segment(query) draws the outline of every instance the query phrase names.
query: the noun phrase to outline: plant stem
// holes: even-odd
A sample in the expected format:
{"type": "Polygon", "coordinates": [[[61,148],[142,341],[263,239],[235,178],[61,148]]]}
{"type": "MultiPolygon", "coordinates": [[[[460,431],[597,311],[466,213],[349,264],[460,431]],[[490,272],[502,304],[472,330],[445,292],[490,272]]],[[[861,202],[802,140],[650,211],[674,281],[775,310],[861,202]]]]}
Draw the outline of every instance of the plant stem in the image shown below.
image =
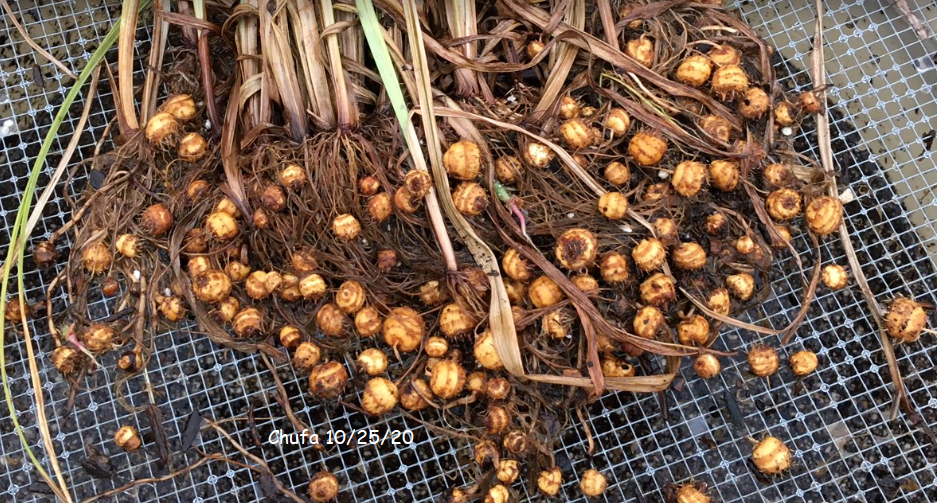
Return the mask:
{"type": "MultiPolygon", "coordinates": [[[[897,395],[891,413],[891,419],[895,420],[899,408],[903,408],[909,415],[917,415],[904,384],[893,347],[885,329],[882,311],[869,285],[853,248],[846,224],[844,219],[839,228],[840,237],[857,283],[868,305],[871,314],[879,330],[879,336],[888,365],[888,369],[897,395]]],[[[811,55],[812,73],[815,87],[824,85],[825,80],[825,71],[823,51],[823,23],[824,7],[821,0],[816,0],[817,21],[814,48],[811,55]]],[[[828,116],[824,106],[822,111],[816,115],[817,130],[821,164],[826,174],[835,172],[834,168],[828,116]]],[[[829,183],[828,193],[832,197],[838,197],[835,183],[829,183]]],[[[825,102],[825,95],[821,95],[825,102]]]]}
{"type": "MultiPolygon", "coordinates": [[[[399,125],[411,154],[416,169],[430,171],[422,152],[419,140],[409,114],[394,64],[384,39],[384,32],[378,20],[371,0],[356,0],[364,34],[384,85],[385,90],[392,105],[399,125]]],[[[453,247],[448,235],[436,192],[441,185],[430,190],[425,197],[426,210],[435,236],[448,270],[457,271],[458,267],[453,247]]],[[[435,122],[431,130],[435,139],[435,122]]],[[[421,37],[417,37],[411,43],[419,41],[421,37]]],[[[417,87],[421,93],[425,88],[417,87]]],[[[413,97],[416,99],[424,97],[421,95],[413,97]]],[[[424,114],[424,126],[427,119],[424,114]]],[[[438,174],[435,170],[431,172],[438,174]]]]}
{"type": "Polygon", "coordinates": [[[293,62],[294,58],[289,44],[288,25],[285,21],[287,13],[280,7],[272,13],[266,9],[266,2],[263,8],[258,9],[260,30],[264,61],[265,83],[275,84],[270,92],[273,98],[275,92],[283,106],[283,111],[288,123],[292,139],[299,143],[306,136],[308,125],[305,105],[293,62]]]}
{"type": "MultiPolygon", "coordinates": [[[[222,125],[222,121],[215,101],[213,75],[211,64],[211,54],[208,36],[208,32],[201,29],[197,29],[198,47],[199,58],[203,88],[207,110],[211,124],[211,129],[216,136],[220,134],[222,125]]],[[[207,15],[204,0],[193,0],[193,5],[196,18],[207,22],[207,15]]]]}
{"type": "MultiPolygon", "coordinates": [[[[477,34],[477,27],[476,2],[472,0],[456,0],[444,3],[446,18],[451,36],[455,39],[467,38],[477,34]]],[[[456,67],[454,73],[457,94],[463,97],[471,97],[476,95],[484,89],[487,98],[491,93],[480,78],[479,74],[470,68],[456,67]]],[[[477,58],[477,42],[472,41],[463,44],[453,49],[461,53],[467,58],[473,60],[477,58]]]]}
{"type": "Polygon", "coordinates": [[[119,87],[119,113],[122,117],[127,130],[122,130],[123,135],[139,128],[139,124],[135,105],[133,87],[133,70],[135,31],[136,31],[140,4],[140,0],[123,0],[119,37],[118,63],[119,87]]]}
{"type": "Polygon", "coordinates": [[[612,8],[610,0],[598,0],[596,7],[599,12],[602,25],[606,41],[612,49],[617,51],[621,49],[618,42],[618,37],[612,12],[612,8]]]}
{"type": "Polygon", "coordinates": [[[302,66],[306,75],[304,80],[309,98],[309,105],[313,113],[322,122],[324,127],[334,128],[336,124],[335,112],[333,108],[327,71],[319,56],[323,51],[322,42],[319,30],[315,3],[310,0],[297,0],[296,6],[299,22],[299,30],[294,30],[295,35],[298,39],[296,44],[299,50],[302,66]]]}
{"type": "MultiPolygon", "coordinates": [[[[566,87],[566,82],[579,50],[575,45],[563,42],[557,45],[553,53],[557,55],[556,61],[549,73],[547,80],[542,89],[540,101],[536,105],[534,112],[535,116],[540,117],[557,104],[560,92],[566,87]]],[[[569,6],[564,19],[574,28],[581,30],[585,28],[586,9],[584,0],[573,0],[569,6]]],[[[550,124],[545,124],[546,129],[551,129],[550,124]]]]}
{"type": "MultiPolygon", "coordinates": [[[[144,86],[140,121],[144,123],[155,114],[158,90],[161,76],[160,72],[147,72],[144,86]]],[[[163,63],[165,49],[168,38],[169,22],[164,20],[154,23],[153,34],[153,46],[150,51],[148,64],[150,68],[161,68],[163,63]]],[[[154,0],[154,11],[169,12],[171,7],[169,0],[154,0]]]]}
{"type": "MultiPolygon", "coordinates": [[[[354,98],[354,94],[349,92],[349,81],[342,65],[342,54],[339,42],[339,35],[334,32],[325,36],[326,42],[326,50],[331,72],[332,84],[335,95],[335,102],[337,109],[337,119],[339,127],[353,127],[357,125],[357,108],[354,98]]],[[[321,14],[323,29],[327,32],[336,22],[332,0],[321,0],[321,14]]]]}

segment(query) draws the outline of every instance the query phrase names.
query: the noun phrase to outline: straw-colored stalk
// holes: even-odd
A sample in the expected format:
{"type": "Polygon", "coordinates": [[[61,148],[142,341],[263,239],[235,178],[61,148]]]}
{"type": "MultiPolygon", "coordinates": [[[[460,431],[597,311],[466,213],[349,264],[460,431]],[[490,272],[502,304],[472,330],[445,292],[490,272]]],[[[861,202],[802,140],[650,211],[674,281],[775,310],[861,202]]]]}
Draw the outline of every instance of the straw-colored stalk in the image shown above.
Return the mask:
{"type": "Polygon", "coordinates": [[[354,93],[350,92],[351,82],[342,65],[342,52],[339,40],[343,25],[337,23],[332,0],[321,0],[320,4],[321,10],[321,18],[323,29],[321,36],[325,41],[325,45],[337,110],[338,127],[355,127],[358,123],[358,111],[354,93]]]}
{"type": "MultiPolygon", "coordinates": [[[[186,16],[193,16],[191,2],[183,0],[180,0],[177,7],[180,14],[186,16]]],[[[196,43],[196,33],[194,28],[190,26],[183,26],[182,31],[184,39],[190,43],[196,43]]]]}
{"type": "MultiPolygon", "coordinates": [[[[890,412],[890,419],[895,420],[900,408],[908,414],[914,416],[918,414],[903,381],[894,348],[886,332],[883,311],[869,285],[853,247],[845,220],[840,225],[839,233],[851,268],[873,318],[879,330],[879,336],[886,359],[888,370],[897,394],[890,412]]],[[[823,32],[823,23],[824,7],[822,1],[816,0],[817,20],[814,41],[814,49],[811,54],[811,71],[815,86],[823,86],[826,80],[823,32]]],[[[827,174],[836,173],[833,159],[829,120],[825,110],[816,115],[818,141],[822,166],[827,174]]],[[[828,183],[828,194],[832,197],[838,197],[835,183],[828,183]]]]}
{"type": "Polygon", "coordinates": [[[133,81],[134,46],[135,34],[139,13],[139,0],[123,0],[118,46],[118,74],[120,78],[118,85],[118,117],[122,133],[127,134],[139,128],[139,123],[135,105],[133,81]]]}
{"type": "MultiPolygon", "coordinates": [[[[144,86],[140,120],[144,124],[155,112],[156,108],[157,94],[160,82],[161,73],[155,71],[147,72],[144,86]]],[[[150,52],[148,63],[149,68],[162,68],[165,49],[168,37],[169,25],[168,21],[164,20],[154,23],[152,38],[153,46],[150,52]]],[[[154,0],[154,11],[170,12],[171,8],[169,0],[154,0]]]]}
{"type": "Polygon", "coordinates": [[[373,69],[369,68],[363,34],[356,8],[343,2],[334,5],[336,12],[336,19],[343,28],[340,37],[340,48],[342,52],[342,60],[344,69],[348,76],[355,100],[359,106],[376,104],[378,96],[365,85],[367,81],[380,82],[380,76],[373,69]]]}
{"type": "MultiPolygon", "coordinates": [[[[472,0],[456,0],[442,4],[444,9],[449,30],[454,39],[465,39],[476,36],[478,23],[476,9],[476,2],[472,0]]],[[[481,93],[487,101],[492,101],[494,97],[482,75],[469,68],[457,67],[454,72],[456,91],[459,96],[468,97],[475,96],[481,93]]],[[[478,56],[477,42],[473,40],[460,44],[454,49],[470,60],[475,60],[478,56]]]]}
{"type": "MultiPolygon", "coordinates": [[[[557,104],[561,93],[566,86],[566,82],[578,53],[578,48],[572,44],[562,42],[557,45],[555,50],[557,54],[556,60],[542,89],[540,100],[534,110],[534,117],[540,117],[557,104]]],[[[573,28],[580,30],[585,29],[585,0],[572,0],[563,19],[573,28]]],[[[550,122],[544,126],[551,130],[550,122]]]]}
{"type": "Polygon", "coordinates": [[[242,0],[240,4],[233,10],[232,15],[228,22],[236,21],[235,42],[239,56],[238,63],[238,71],[242,81],[238,91],[239,115],[244,129],[249,131],[258,125],[269,122],[271,114],[269,95],[264,87],[265,77],[260,46],[259,22],[257,11],[257,0],[242,0]]]}
{"type": "Polygon", "coordinates": [[[612,11],[611,0],[598,0],[596,3],[596,8],[599,13],[602,26],[606,41],[612,49],[618,51],[620,48],[618,40],[618,36],[612,11]]]}
{"type": "Polygon", "coordinates": [[[289,29],[288,14],[283,4],[271,14],[266,8],[258,9],[265,78],[264,83],[269,87],[270,99],[278,102],[282,105],[292,140],[301,141],[306,135],[308,126],[305,103],[294,63],[294,58],[289,40],[289,29]]]}
{"type": "MultiPolygon", "coordinates": [[[[338,3],[333,6],[335,10],[336,23],[343,25],[339,38],[339,45],[343,59],[353,62],[363,63],[365,53],[361,38],[360,26],[357,25],[357,17],[355,11],[351,6],[342,3],[338,3]]],[[[357,87],[360,80],[354,74],[350,75],[352,81],[357,87]]]]}
{"type": "Polygon", "coordinates": [[[305,77],[303,81],[306,87],[310,110],[317,124],[324,129],[335,127],[336,121],[327,71],[322,59],[325,52],[320,34],[316,10],[317,2],[310,0],[297,0],[295,4],[296,16],[293,33],[296,38],[296,47],[305,77]]]}

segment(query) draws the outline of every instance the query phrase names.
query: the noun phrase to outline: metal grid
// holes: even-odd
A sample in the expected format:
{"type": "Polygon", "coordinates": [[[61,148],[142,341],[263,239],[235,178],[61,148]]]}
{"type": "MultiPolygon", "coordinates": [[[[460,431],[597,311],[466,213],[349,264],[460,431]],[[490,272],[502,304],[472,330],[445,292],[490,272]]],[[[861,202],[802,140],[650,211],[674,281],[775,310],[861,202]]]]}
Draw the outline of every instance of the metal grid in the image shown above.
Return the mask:
{"type": "MultiPolygon", "coordinates": [[[[685,369],[686,386],[667,395],[671,421],[663,422],[654,396],[608,395],[592,407],[589,421],[597,452],[589,457],[581,425],[565,430],[557,459],[567,480],[562,492],[572,501],[579,496],[577,474],[592,466],[607,474],[611,483],[604,501],[661,501],[667,483],[706,482],[717,502],[790,501],[816,502],[937,501],[937,451],[917,426],[887,419],[891,388],[883,355],[861,297],[853,290],[831,293],[823,288],[794,344],[780,350],[782,358],[804,346],[818,352],[821,369],[805,380],[804,392],[794,397],[791,370],[784,368],[769,384],[751,377],[742,358],[725,359],[722,377],[704,382],[685,369]],[[795,467],[786,476],[758,481],[749,465],[750,447],[746,435],[759,437],[770,432],[795,449],[795,467]],[[725,389],[737,396],[745,421],[741,428],[729,419],[722,400],[725,389]]],[[[851,235],[874,291],[884,298],[905,293],[933,303],[937,282],[931,251],[937,231],[937,212],[930,187],[937,176],[933,155],[921,144],[937,105],[929,86],[937,80],[932,41],[918,42],[907,22],[888,0],[828,2],[827,63],[831,92],[835,160],[858,199],[846,207],[851,235]]],[[[340,502],[438,501],[445,489],[463,484],[470,451],[464,444],[438,439],[417,424],[395,415],[375,422],[341,408],[325,408],[305,399],[305,383],[285,367],[279,370],[295,413],[319,432],[366,427],[414,430],[415,444],[403,447],[338,447],[319,452],[310,447],[264,445],[253,448],[247,424],[227,424],[234,438],[265,459],[283,483],[300,493],[321,465],[336,473],[343,485],[340,502]]],[[[282,412],[270,387],[269,372],[259,358],[225,351],[184,329],[158,335],[149,378],[160,399],[170,444],[178,447],[186,417],[194,410],[217,420],[243,415],[253,408],[262,437],[275,428],[287,428],[282,412]]],[[[128,413],[114,402],[112,372],[99,371],[75,397],[74,412],[64,416],[68,389],[48,362],[51,345],[41,325],[31,324],[39,339],[39,355],[50,427],[63,468],[78,500],[112,489],[132,479],[162,475],[152,453],[120,453],[111,438],[120,424],[133,424],[146,435],[146,419],[128,413]],[[84,440],[110,456],[118,474],[111,480],[91,479],[81,468],[84,440]]],[[[47,63],[38,63],[46,84],[41,90],[33,80],[33,56],[4,16],[0,22],[0,120],[13,119],[17,130],[0,139],[0,216],[9,229],[34,155],[70,82],[47,63]]],[[[14,8],[34,39],[70,67],[79,70],[116,15],[116,2],[78,2],[15,2],[14,8]]],[[[266,496],[256,472],[223,463],[210,463],[170,481],[150,484],[112,498],[116,501],[256,501],[266,496]]],[[[811,2],[758,0],[739,3],[743,16],[779,49],[790,71],[789,86],[804,87],[814,20],[811,2]]],[[[3,409],[0,430],[0,501],[48,501],[3,409]]],[[[925,421],[937,429],[937,356],[926,351],[934,337],[926,334],[920,343],[896,349],[905,381],[925,421]]],[[[40,444],[22,342],[7,342],[8,371],[18,417],[35,452],[40,444]]],[[[796,308],[796,295],[777,296],[750,314],[751,321],[786,325],[796,308]]],[[[103,85],[78,155],[87,158],[111,111],[109,90],[103,85]]],[[[61,198],[54,198],[38,231],[36,242],[63,223],[68,209],[61,198]]],[[[741,330],[723,333],[724,346],[744,352],[754,341],[779,342],[741,330]]],[[[48,271],[26,273],[27,297],[38,300],[52,275],[48,271]]],[[[241,459],[224,440],[204,433],[196,447],[241,459]]],[[[53,151],[63,148],[84,104],[78,99],[53,151]]],[[[799,277],[778,271],[776,291],[798,291],[799,277]]],[[[824,261],[845,262],[842,247],[832,241],[823,245],[824,261]]],[[[921,20],[937,25],[935,6],[914,9],[921,20]]],[[[125,386],[130,400],[138,405],[142,383],[136,379],[125,386]]],[[[89,303],[100,317],[111,313],[103,298],[89,303]]],[[[177,467],[198,458],[191,453],[174,459],[177,467]]],[[[799,146],[808,150],[812,139],[801,136],[799,146]]],[[[527,493],[521,484],[514,485],[522,500],[527,493]]],[[[113,357],[102,362],[106,369],[114,369],[113,357]]]]}

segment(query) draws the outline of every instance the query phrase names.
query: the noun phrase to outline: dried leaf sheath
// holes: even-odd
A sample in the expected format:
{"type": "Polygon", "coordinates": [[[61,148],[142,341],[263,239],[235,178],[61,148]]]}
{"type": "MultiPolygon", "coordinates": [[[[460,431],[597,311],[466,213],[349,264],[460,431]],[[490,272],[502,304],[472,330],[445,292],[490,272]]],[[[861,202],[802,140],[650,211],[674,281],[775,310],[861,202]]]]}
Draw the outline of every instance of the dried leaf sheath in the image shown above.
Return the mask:
{"type": "Polygon", "coordinates": [[[296,9],[299,19],[293,31],[298,39],[296,46],[300,56],[305,75],[303,81],[306,86],[307,94],[310,98],[310,109],[322,128],[335,127],[335,115],[328,77],[324,63],[326,51],[321,38],[317,20],[316,3],[308,0],[297,0],[296,9]]]}
{"type": "Polygon", "coordinates": [[[231,16],[225,24],[236,22],[235,42],[240,58],[238,63],[242,84],[238,89],[239,94],[238,105],[236,116],[240,117],[245,131],[249,131],[258,125],[269,121],[269,105],[262,102],[261,88],[263,69],[261,62],[259,24],[256,0],[245,0],[236,6],[231,16]]]}
{"type": "MultiPolygon", "coordinates": [[[[542,115],[556,104],[564,87],[578,53],[578,48],[568,43],[559,43],[554,49],[555,53],[550,55],[555,58],[555,62],[550,70],[539,100],[534,111],[535,116],[542,115]]],[[[579,30],[583,29],[585,25],[585,0],[574,0],[567,4],[567,9],[564,19],[572,27],[579,30]]]]}
{"type": "Polygon", "coordinates": [[[139,0],[124,0],[122,6],[120,33],[118,47],[118,74],[129,78],[122,78],[118,84],[119,94],[118,105],[122,131],[126,133],[139,128],[139,123],[133,93],[133,51],[135,34],[137,27],[139,0]]]}
{"type": "Polygon", "coordinates": [[[261,42],[265,64],[264,75],[271,77],[267,82],[275,85],[276,93],[271,92],[271,98],[281,104],[287,117],[287,124],[292,140],[299,142],[306,136],[308,129],[305,103],[299,81],[290,44],[288,16],[286,9],[282,8],[271,13],[265,9],[259,9],[259,29],[261,33],[261,42]]]}
{"type": "Polygon", "coordinates": [[[329,66],[331,80],[336,106],[337,126],[345,128],[358,126],[358,113],[354,93],[350,91],[351,82],[342,65],[342,49],[339,43],[340,34],[335,32],[336,20],[333,4],[331,0],[323,0],[320,4],[323,29],[322,36],[325,41],[325,50],[329,66]]]}

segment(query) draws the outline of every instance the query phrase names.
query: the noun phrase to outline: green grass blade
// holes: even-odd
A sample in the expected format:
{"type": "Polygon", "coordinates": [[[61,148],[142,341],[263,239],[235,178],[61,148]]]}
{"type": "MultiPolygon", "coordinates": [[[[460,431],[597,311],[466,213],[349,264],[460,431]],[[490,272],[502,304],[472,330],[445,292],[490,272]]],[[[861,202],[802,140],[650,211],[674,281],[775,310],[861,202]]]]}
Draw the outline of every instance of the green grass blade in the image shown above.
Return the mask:
{"type": "MultiPolygon", "coordinates": [[[[385,44],[382,27],[377,17],[373,4],[371,0],[356,0],[356,5],[363,32],[380,75],[386,93],[394,110],[395,115],[402,129],[406,127],[409,112],[392,58],[385,44]]],[[[405,138],[409,136],[404,129],[403,133],[405,138]]]]}

